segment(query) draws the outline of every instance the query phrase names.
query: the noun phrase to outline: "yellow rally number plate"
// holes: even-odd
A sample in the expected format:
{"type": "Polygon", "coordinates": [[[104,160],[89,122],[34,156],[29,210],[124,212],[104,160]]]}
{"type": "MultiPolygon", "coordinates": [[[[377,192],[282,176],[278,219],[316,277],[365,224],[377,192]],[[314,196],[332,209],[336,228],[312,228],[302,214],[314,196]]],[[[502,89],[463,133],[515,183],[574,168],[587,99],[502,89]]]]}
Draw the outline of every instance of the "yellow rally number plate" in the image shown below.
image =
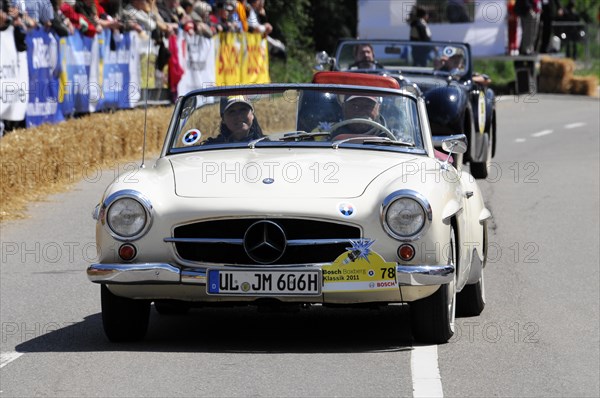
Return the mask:
{"type": "Polygon", "coordinates": [[[362,258],[352,259],[350,252],[347,252],[339,256],[331,265],[322,266],[323,286],[323,292],[337,292],[370,291],[398,289],[398,285],[396,279],[396,263],[392,262],[387,262],[378,254],[371,251],[366,258],[362,258]]]}

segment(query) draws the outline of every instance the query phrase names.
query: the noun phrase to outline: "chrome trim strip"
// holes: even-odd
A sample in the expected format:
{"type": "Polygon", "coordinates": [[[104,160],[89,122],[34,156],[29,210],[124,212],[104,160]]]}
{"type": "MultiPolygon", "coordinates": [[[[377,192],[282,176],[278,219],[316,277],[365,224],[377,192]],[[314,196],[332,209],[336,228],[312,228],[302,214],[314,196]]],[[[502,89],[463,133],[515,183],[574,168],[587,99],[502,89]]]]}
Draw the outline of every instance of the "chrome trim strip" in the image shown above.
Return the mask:
{"type": "Polygon", "coordinates": [[[400,286],[425,286],[446,284],[453,281],[455,269],[453,265],[402,265],[398,264],[396,267],[396,277],[397,281],[400,286]]]}
{"type": "Polygon", "coordinates": [[[107,264],[98,263],[90,265],[87,269],[87,275],[90,282],[99,283],[130,284],[163,284],[180,283],[180,269],[169,264],[163,263],[117,264],[107,264]]]}
{"type": "Polygon", "coordinates": [[[243,239],[238,239],[216,238],[164,238],[164,242],[183,243],[224,243],[238,245],[243,245],[243,239]]]}
{"type": "MultiPolygon", "coordinates": [[[[237,245],[243,245],[243,239],[208,238],[163,238],[164,242],[183,243],[223,243],[237,245]]],[[[286,241],[288,246],[303,246],[336,244],[345,243],[350,244],[353,239],[341,238],[339,239],[333,238],[331,239],[299,239],[286,241]]]]}
{"type": "Polygon", "coordinates": [[[290,240],[287,242],[288,246],[311,246],[318,245],[339,244],[343,243],[350,244],[353,240],[357,240],[361,238],[357,238],[353,239],[343,238],[338,239],[334,238],[327,239],[302,239],[290,240]]]}

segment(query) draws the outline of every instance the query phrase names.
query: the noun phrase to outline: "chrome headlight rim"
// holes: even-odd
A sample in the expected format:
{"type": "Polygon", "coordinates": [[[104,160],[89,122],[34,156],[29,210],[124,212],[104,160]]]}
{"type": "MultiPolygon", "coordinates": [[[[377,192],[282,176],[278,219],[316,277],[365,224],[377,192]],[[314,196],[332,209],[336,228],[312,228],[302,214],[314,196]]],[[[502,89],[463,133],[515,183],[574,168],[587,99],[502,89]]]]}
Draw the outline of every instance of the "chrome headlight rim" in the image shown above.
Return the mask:
{"type": "Polygon", "coordinates": [[[132,190],[121,190],[109,195],[103,202],[100,211],[101,221],[109,234],[115,239],[122,242],[132,242],[144,236],[152,225],[153,219],[153,207],[150,201],[138,191],[132,190]],[[140,203],[145,212],[146,218],[145,224],[137,234],[130,236],[123,236],[112,230],[107,220],[110,207],[116,202],[121,199],[125,199],[126,198],[132,199],[140,203]]]}
{"type": "Polygon", "coordinates": [[[380,217],[384,229],[389,236],[399,241],[406,242],[415,241],[424,235],[430,227],[432,220],[432,209],[428,200],[421,194],[416,191],[408,189],[402,189],[394,192],[388,195],[384,200],[382,204],[380,217]],[[421,228],[413,234],[404,236],[396,233],[390,228],[386,221],[387,212],[389,208],[393,203],[402,198],[408,198],[417,202],[421,207],[425,216],[424,222],[421,228]]]}

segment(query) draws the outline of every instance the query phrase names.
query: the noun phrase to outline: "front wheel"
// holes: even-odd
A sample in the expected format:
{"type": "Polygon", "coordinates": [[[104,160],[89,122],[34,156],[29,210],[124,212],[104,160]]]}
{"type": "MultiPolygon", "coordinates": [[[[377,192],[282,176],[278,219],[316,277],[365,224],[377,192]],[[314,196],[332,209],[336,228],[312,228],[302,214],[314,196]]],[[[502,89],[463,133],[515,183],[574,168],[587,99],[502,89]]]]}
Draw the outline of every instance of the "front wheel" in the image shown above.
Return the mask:
{"type": "Polygon", "coordinates": [[[481,276],[477,283],[464,286],[463,290],[457,295],[457,315],[460,317],[468,317],[480,315],[485,306],[485,290],[483,270],[481,276]]]}
{"type": "Polygon", "coordinates": [[[489,131],[491,132],[485,134],[486,143],[486,160],[482,162],[471,162],[470,167],[470,171],[474,178],[479,179],[484,179],[488,177],[488,172],[491,166],[491,161],[493,156],[493,152],[494,142],[493,144],[494,137],[493,132],[489,131]]]}
{"type": "Polygon", "coordinates": [[[129,342],[142,340],[146,334],[149,321],[150,302],[146,300],[135,300],[114,295],[105,285],[101,285],[101,295],[102,317],[104,330],[106,335],[111,342],[129,342]]]}
{"type": "Polygon", "coordinates": [[[436,344],[441,344],[445,343],[453,336],[455,328],[455,319],[457,264],[456,236],[453,228],[451,228],[450,245],[448,259],[448,264],[454,266],[454,278],[452,282],[441,286],[434,294],[426,298],[410,303],[413,334],[416,340],[423,343],[436,344]]]}

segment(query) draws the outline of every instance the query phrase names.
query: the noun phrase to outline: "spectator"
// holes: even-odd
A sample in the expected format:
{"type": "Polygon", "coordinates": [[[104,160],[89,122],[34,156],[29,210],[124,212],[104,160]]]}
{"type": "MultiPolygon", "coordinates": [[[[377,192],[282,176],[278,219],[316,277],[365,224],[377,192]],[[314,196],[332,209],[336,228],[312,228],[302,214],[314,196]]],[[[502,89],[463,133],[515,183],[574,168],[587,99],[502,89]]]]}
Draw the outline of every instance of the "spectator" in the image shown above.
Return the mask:
{"type": "Polygon", "coordinates": [[[12,17],[9,14],[9,5],[8,0],[0,0],[0,31],[4,31],[5,30],[11,25],[12,25],[13,21],[12,17]]]}
{"type": "Polygon", "coordinates": [[[96,11],[96,15],[95,22],[102,27],[103,30],[108,29],[116,31],[122,28],[122,23],[116,18],[114,18],[106,12],[103,6],[101,5],[99,0],[94,0],[95,7],[96,11]]]}
{"type": "Polygon", "coordinates": [[[240,22],[242,26],[242,31],[247,32],[248,31],[247,12],[248,6],[246,0],[227,0],[234,6],[234,10],[237,15],[240,22]]]}
{"type": "Polygon", "coordinates": [[[28,16],[33,20],[36,25],[40,25],[48,28],[51,27],[52,21],[54,18],[54,10],[50,1],[51,0],[24,0],[25,10],[28,16]]]}
{"type": "MultiPolygon", "coordinates": [[[[287,52],[285,44],[281,41],[272,37],[269,33],[266,37],[268,45],[268,50],[270,55],[281,58],[286,61],[287,56],[287,52]]],[[[259,0],[258,3],[255,3],[255,8],[253,8],[256,14],[259,24],[264,25],[268,24],[273,28],[271,24],[268,21],[268,20],[265,8],[265,0],[259,0]]]]}
{"type": "Polygon", "coordinates": [[[448,0],[446,8],[446,17],[450,23],[466,23],[471,22],[467,10],[464,0],[448,0]]]}
{"type": "Polygon", "coordinates": [[[217,28],[219,32],[239,32],[242,30],[242,26],[239,20],[235,21],[232,15],[234,8],[231,4],[223,0],[219,0],[216,4],[216,10],[217,28]]]}
{"type": "Polygon", "coordinates": [[[157,5],[158,11],[165,23],[174,24],[179,24],[179,18],[178,14],[179,0],[158,0],[157,5]]]}
{"type": "Polygon", "coordinates": [[[211,25],[209,16],[211,11],[211,6],[207,3],[203,1],[197,1],[194,6],[191,14],[192,20],[194,24],[194,31],[198,34],[208,38],[212,37],[216,32],[216,27],[211,25]]]}
{"type": "MultiPolygon", "coordinates": [[[[415,6],[411,12],[411,16],[409,22],[411,27],[410,32],[410,41],[419,41],[430,42],[432,36],[427,22],[428,20],[428,14],[426,10],[419,6],[415,6]]],[[[429,54],[431,50],[430,46],[413,45],[412,50],[413,62],[414,66],[420,66],[422,67],[427,66],[429,54]]]]}
{"type": "Polygon", "coordinates": [[[581,40],[582,36],[582,27],[575,24],[581,21],[581,15],[577,12],[574,0],[569,0],[563,14],[562,20],[573,23],[575,25],[566,27],[566,28],[563,34],[566,48],[566,56],[575,60],[577,59],[577,42],[581,40]]]}
{"type": "Polygon", "coordinates": [[[74,29],[73,25],[69,19],[62,13],[61,8],[63,0],[52,0],[52,4],[55,16],[52,22],[52,27],[53,29],[59,37],[65,37],[74,33],[74,29]]]}
{"type": "Polygon", "coordinates": [[[129,4],[123,9],[123,20],[132,26],[131,22],[135,22],[140,28],[140,30],[136,29],[139,32],[143,31],[146,32],[153,32],[157,27],[154,14],[151,18],[151,8],[150,3],[146,0],[131,0],[129,4]]]}
{"type": "Polygon", "coordinates": [[[110,16],[116,20],[121,10],[121,8],[123,1],[121,0],[99,0],[99,6],[100,4],[108,16],[110,16]]]}
{"type": "Polygon", "coordinates": [[[64,0],[60,7],[61,12],[69,19],[74,28],[78,30],[83,34],[88,37],[94,37],[97,32],[94,24],[91,23],[86,16],[76,11],[75,6],[76,4],[75,0],[64,0]]]}
{"type": "Polygon", "coordinates": [[[184,14],[180,15],[179,22],[182,27],[183,27],[187,24],[192,21],[191,13],[193,12],[193,3],[189,0],[182,0],[181,3],[181,10],[182,8],[184,14]]]}
{"type": "Polygon", "coordinates": [[[88,31],[94,31],[94,34],[102,32],[102,26],[99,22],[99,16],[95,0],[76,0],[74,9],[78,13],[84,16],[88,24],[88,31]]]}
{"type": "Polygon", "coordinates": [[[271,33],[273,29],[271,24],[267,22],[261,24],[258,17],[259,13],[264,10],[263,4],[262,0],[248,0],[249,9],[248,20],[248,31],[251,32],[261,33],[262,35],[267,36],[271,33]]]}
{"type": "Polygon", "coordinates": [[[515,12],[514,8],[515,4],[515,0],[509,0],[507,4],[508,22],[508,53],[511,55],[518,55],[518,42],[517,38],[518,28],[518,17],[515,12]]]}
{"type": "Polygon", "coordinates": [[[145,0],[149,3],[150,13],[151,17],[155,19],[157,26],[157,28],[160,33],[160,40],[164,37],[168,37],[172,34],[176,32],[178,28],[178,22],[173,23],[169,23],[164,20],[160,14],[158,8],[157,4],[157,0],[145,0]]]}
{"type": "Polygon", "coordinates": [[[537,41],[539,44],[538,48],[540,53],[548,53],[550,40],[553,31],[552,26],[553,20],[557,17],[562,17],[563,11],[559,0],[542,0],[542,8],[540,17],[542,28],[538,35],[537,41]]]}
{"type": "Polygon", "coordinates": [[[516,14],[519,16],[521,22],[522,32],[521,42],[519,52],[524,55],[530,55],[535,53],[535,39],[537,35],[541,9],[541,0],[516,0],[514,9],[516,14]]]}
{"type": "Polygon", "coordinates": [[[27,50],[26,40],[25,42],[27,28],[20,12],[17,7],[13,6],[10,2],[10,0],[0,0],[0,31],[5,31],[11,24],[14,28],[13,33],[16,49],[19,53],[27,50]]]}

